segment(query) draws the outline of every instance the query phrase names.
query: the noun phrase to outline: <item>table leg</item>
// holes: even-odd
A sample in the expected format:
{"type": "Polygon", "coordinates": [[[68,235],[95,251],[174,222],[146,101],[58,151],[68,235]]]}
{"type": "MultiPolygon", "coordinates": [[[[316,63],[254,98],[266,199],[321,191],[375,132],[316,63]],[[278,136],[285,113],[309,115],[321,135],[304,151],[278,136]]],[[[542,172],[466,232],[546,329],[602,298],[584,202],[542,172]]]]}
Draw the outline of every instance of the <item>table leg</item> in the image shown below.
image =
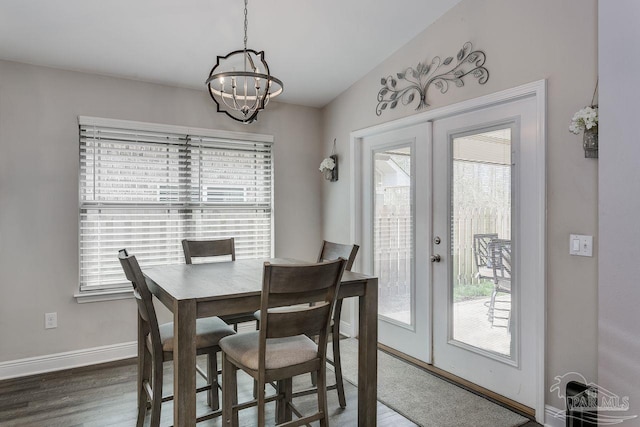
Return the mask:
{"type": "Polygon", "coordinates": [[[174,349],[173,353],[174,361],[174,426],[191,427],[196,425],[196,398],[195,394],[196,386],[196,348],[195,344],[196,324],[196,302],[193,300],[177,301],[174,306],[174,349]]]}
{"type": "Polygon", "coordinates": [[[362,427],[377,426],[376,418],[377,414],[377,343],[378,283],[378,278],[372,278],[367,281],[365,295],[359,297],[359,329],[358,370],[358,425],[362,427]]]}

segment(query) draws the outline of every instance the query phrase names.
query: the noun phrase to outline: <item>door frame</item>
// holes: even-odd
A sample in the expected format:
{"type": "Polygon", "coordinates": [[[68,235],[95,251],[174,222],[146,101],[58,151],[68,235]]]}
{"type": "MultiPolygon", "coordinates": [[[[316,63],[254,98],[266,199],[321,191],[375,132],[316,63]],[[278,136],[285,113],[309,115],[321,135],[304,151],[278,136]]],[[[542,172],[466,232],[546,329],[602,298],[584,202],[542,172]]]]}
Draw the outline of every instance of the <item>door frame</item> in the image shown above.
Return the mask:
{"type": "MultiPolygon", "coordinates": [[[[410,116],[351,132],[350,137],[350,223],[351,241],[358,242],[362,240],[362,231],[358,224],[363,212],[362,173],[360,160],[362,155],[362,139],[367,136],[378,134],[421,123],[428,122],[520,99],[533,97],[536,101],[537,129],[535,152],[529,153],[535,155],[536,183],[536,204],[538,211],[536,216],[539,220],[535,227],[537,231],[536,236],[539,251],[537,255],[534,283],[540,284],[535,291],[535,318],[536,366],[536,393],[535,417],[538,422],[544,423],[545,403],[545,364],[546,308],[546,128],[546,78],[516,87],[410,116]]],[[[350,301],[348,325],[344,325],[347,332],[357,332],[357,305],[350,301]]],[[[429,292],[432,295],[432,285],[429,292]]]]}

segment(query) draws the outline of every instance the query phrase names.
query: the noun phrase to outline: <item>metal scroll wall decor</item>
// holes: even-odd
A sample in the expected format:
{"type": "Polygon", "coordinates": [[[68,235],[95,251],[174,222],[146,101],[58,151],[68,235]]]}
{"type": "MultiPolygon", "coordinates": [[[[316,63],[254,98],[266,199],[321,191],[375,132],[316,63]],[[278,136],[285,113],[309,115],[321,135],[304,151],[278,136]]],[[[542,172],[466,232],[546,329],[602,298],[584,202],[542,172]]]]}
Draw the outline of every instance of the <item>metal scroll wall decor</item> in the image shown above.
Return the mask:
{"type": "Polygon", "coordinates": [[[473,50],[471,42],[466,42],[455,58],[457,62],[447,72],[440,68],[450,66],[454,61],[453,56],[447,57],[443,62],[437,55],[430,64],[418,63],[415,68],[410,67],[394,76],[390,76],[381,79],[382,88],[378,91],[376,113],[379,117],[385,109],[395,109],[400,102],[404,105],[409,105],[419,98],[419,102],[416,111],[429,106],[426,95],[429,88],[433,85],[443,94],[448,91],[450,82],[459,87],[464,86],[464,78],[470,74],[477,79],[479,84],[485,84],[489,78],[489,72],[484,66],[487,57],[483,51],[473,50]]]}

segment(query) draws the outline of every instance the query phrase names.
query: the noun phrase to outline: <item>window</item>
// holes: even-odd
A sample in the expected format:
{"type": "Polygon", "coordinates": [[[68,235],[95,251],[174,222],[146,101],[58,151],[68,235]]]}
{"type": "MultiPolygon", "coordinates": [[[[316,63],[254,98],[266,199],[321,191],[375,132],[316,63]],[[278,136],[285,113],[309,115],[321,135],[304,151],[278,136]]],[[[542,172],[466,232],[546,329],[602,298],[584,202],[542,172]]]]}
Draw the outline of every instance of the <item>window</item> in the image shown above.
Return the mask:
{"type": "Polygon", "coordinates": [[[196,129],[84,117],[80,117],[80,207],[79,212],[80,294],[131,289],[119,264],[117,253],[119,249],[126,248],[136,255],[142,267],[184,262],[181,239],[235,237],[237,259],[267,257],[272,255],[272,140],[270,136],[196,129]]]}

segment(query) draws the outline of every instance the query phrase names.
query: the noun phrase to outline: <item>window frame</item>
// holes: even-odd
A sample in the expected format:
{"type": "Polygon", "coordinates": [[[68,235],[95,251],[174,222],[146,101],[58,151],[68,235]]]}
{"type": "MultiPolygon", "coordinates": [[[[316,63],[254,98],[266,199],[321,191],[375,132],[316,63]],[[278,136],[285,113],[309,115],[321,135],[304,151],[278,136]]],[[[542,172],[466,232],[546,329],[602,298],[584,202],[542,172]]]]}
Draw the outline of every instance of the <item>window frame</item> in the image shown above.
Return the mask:
{"type": "MultiPolygon", "coordinates": [[[[81,270],[82,260],[82,209],[99,208],[99,203],[92,204],[83,201],[82,190],[82,140],[83,136],[81,129],[85,127],[96,127],[129,130],[133,133],[138,132],[145,132],[164,133],[174,135],[180,135],[180,140],[184,140],[185,146],[189,145],[191,141],[203,140],[224,140],[231,144],[235,141],[245,144],[250,143],[264,144],[269,147],[269,152],[271,169],[270,174],[270,198],[268,207],[269,217],[270,242],[269,253],[273,256],[275,245],[275,212],[274,201],[275,175],[274,170],[275,160],[273,143],[275,138],[271,135],[230,131],[162,124],[85,116],[78,116],[78,153],[79,157],[78,170],[78,220],[78,266],[77,291],[74,295],[78,303],[123,299],[132,297],[133,293],[130,287],[124,288],[115,286],[98,289],[85,289],[82,284],[82,274],[81,270]]],[[[191,205],[194,212],[203,205],[201,201],[191,205]]],[[[191,201],[187,201],[184,205],[190,205],[191,201]]],[[[166,203],[167,208],[175,208],[166,203]]],[[[191,168],[189,160],[186,167],[191,168]]],[[[135,208],[136,204],[131,204],[131,208],[135,208]]],[[[213,213],[215,208],[210,208],[213,213]]]]}

